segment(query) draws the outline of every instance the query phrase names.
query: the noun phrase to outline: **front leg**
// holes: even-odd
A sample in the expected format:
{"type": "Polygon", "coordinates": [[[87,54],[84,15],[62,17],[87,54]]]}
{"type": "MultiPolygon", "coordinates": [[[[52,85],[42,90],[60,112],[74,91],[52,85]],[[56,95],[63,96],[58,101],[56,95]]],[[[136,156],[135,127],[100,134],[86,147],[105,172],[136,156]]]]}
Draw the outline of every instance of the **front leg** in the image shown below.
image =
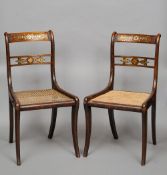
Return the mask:
{"type": "Polygon", "coordinates": [[[17,165],[21,165],[20,152],[20,110],[19,109],[15,109],[15,130],[16,144],[16,153],[17,165]]]}
{"type": "Polygon", "coordinates": [[[73,141],[75,152],[76,157],[80,157],[80,153],[78,143],[78,134],[77,130],[78,116],[79,102],[78,100],[74,106],[72,106],[72,120],[71,118],[72,131],[73,141]]]}
{"type": "Polygon", "coordinates": [[[145,165],[146,161],[146,157],[147,145],[147,110],[143,112],[142,113],[142,154],[141,165],[145,165]]]}
{"type": "Polygon", "coordinates": [[[91,114],[91,107],[86,104],[84,106],[85,111],[86,125],[86,131],[85,144],[83,156],[86,157],[87,157],[90,143],[91,129],[92,125],[91,127],[92,123],[91,114]]]}

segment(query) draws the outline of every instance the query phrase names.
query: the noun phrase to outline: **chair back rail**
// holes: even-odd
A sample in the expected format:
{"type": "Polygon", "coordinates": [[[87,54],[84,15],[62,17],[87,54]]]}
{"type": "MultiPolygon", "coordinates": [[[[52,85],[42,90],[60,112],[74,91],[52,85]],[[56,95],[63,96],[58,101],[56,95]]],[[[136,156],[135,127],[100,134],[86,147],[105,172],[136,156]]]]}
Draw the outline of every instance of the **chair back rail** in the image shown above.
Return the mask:
{"type": "Polygon", "coordinates": [[[39,54],[37,55],[24,55],[14,56],[10,56],[10,65],[11,67],[20,66],[29,65],[44,64],[51,64],[51,54],[39,54]]]}
{"type": "Polygon", "coordinates": [[[114,36],[113,41],[116,42],[121,42],[136,43],[141,43],[152,44],[156,44],[157,38],[157,36],[156,35],[152,35],[138,34],[129,34],[115,33],[114,36]]]}
{"type": "Polygon", "coordinates": [[[56,81],[55,70],[55,55],[54,40],[54,36],[52,30],[45,32],[31,32],[11,33],[4,32],[5,37],[6,49],[7,69],[8,83],[10,88],[12,88],[12,82],[11,71],[12,67],[24,66],[29,65],[50,65],[51,74],[52,86],[53,87],[55,87],[57,83],[56,81]],[[31,55],[10,55],[10,44],[12,44],[12,45],[17,42],[47,42],[45,41],[50,42],[50,53],[37,54],[31,55]]]}
{"type": "Polygon", "coordinates": [[[157,87],[158,73],[158,68],[159,50],[159,46],[161,34],[154,35],[138,34],[129,34],[113,32],[111,40],[111,44],[110,55],[111,59],[110,64],[111,62],[110,69],[110,78],[109,85],[111,89],[113,89],[114,79],[115,70],[115,66],[120,66],[137,67],[150,68],[154,69],[153,87],[152,89],[156,91],[157,87]],[[129,43],[146,44],[151,44],[155,45],[155,52],[154,57],[137,56],[129,55],[115,55],[115,43],[118,43],[116,42],[129,43]]]}
{"type": "Polygon", "coordinates": [[[8,41],[9,43],[20,42],[37,41],[50,41],[49,33],[47,32],[22,32],[20,33],[8,33],[7,35],[8,37],[8,41]]]}

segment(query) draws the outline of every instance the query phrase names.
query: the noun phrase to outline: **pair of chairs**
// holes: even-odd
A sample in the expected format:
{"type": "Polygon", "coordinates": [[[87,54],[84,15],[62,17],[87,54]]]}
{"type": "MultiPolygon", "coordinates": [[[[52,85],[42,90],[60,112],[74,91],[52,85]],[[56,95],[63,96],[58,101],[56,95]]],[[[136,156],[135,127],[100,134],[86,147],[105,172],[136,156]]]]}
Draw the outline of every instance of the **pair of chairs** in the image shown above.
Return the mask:
{"type": "MultiPolygon", "coordinates": [[[[74,148],[76,157],[80,157],[80,153],[78,144],[77,127],[77,123],[79,104],[79,98],[67,92],[60,88],[56,80],[55,67],[55,51],[54,36],[52,30],[47,32],[37,32],[15,33],[5,33],[7,68],[7,73],[9,97],[9,115],[10,121],[9,142],[13,144],[14,114],[15,110],[15,128],[16,150],[17,165],[21,165],[20,152],[20,112],[23,111],[35,110],[51,108],[52,112],[50,128],[48,138],[51,139],[54,132],[57,114],[57,109],[60,107],[72,107],[72,132],[74,148]],[[45,65],[49,65],[51,72],[51,78],[52,88],[50,89],[24,91],[14,91],[12,84],[12,68],[17,66],[36,65],[45,65]],[[24,55],[14,56],[10,54],[10,45],[17,42],[27,42],[30,41],[37,41],[50,42],[50,53],[34,55],[24,55]]],[[[147,111],[150,106],[152,107],[152,134],[153,144],[156,145],[156,96],[157,90],[158,68],[159,47],[160,39],[160,34],[154,35],[128,34],[123,34],[114,32],[111,39],[110,62],[110,78],[107,87],[103,90],[95,94],[85,97],[84,101],[84,105],[86,120],[86,136],[83,156],[87,157],[90,142],[91,130],[91,107],[105,108],[108,109],[110,124],[114,139],[118,139],[118,135],[116,129],[114,117],[114,110],[122,110],[142,113],[142,154],[141,165],[145,165],[146,159],[147,137],[147,111]],[[114,81],[115,67],[119,66],[126,66],[150,68],[154,69],[152,92],[150,93],[136,92],[120,91],[114,90],[114,81]],[[155,46],[155,57],[116,55],[114,51],[116,41],[117,42],[137,43],[154,44],[155,46]],[[153,61],[151,66],[148,61],[153,61]]]]}

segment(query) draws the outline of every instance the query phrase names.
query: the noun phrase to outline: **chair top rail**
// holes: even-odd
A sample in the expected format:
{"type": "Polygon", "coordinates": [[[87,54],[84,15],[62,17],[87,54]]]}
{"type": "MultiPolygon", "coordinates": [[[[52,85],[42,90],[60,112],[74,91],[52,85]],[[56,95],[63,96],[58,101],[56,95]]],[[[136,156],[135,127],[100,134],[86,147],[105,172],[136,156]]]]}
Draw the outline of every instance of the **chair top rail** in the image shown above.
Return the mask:
{"type": "Polygon", "coordinates": [[[9,43],[20,42],[37,41],[50,41],[49,32],[22,32],[20,33],[5,33],[8,38],[8,41],[9,43]]]}
{"type": "Polygon", "coordinates": [[[115,32],[113,36],[113,41],[116,42],[120,42],[135,43],[143,43],[152,44],[156,44],[157,42],[157,35],[153,35],[137,34],[133,34],[117,33],[115,32]]]}

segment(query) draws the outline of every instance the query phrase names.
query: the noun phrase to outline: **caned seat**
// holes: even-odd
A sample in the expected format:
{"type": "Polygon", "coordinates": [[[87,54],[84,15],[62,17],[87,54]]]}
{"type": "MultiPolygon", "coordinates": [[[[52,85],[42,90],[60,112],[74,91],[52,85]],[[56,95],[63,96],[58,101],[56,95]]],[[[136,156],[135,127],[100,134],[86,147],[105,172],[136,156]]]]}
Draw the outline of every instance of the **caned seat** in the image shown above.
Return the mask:
{"type": "MultiPolygon", "coordinates": [[[[57,111],[59,107],[72,107],[71,118],[72,122],[71,123],[73,142],[76,157],[80,157],[79,147],[78,146],[77,127],[77,123],[79,104],[79,99],[75,96],[64,90],[59,86],[56,78],[55,63],[55,49],[54,36],[52,30],[44,32],[32,32],[10,33],[5,33],[6,52],[7,68],[8,91],[9,97],[9,117],[10,121],[9,134],[9,142],[13,144],[13,137],[14,121],[15,123],[16,150],[16,155],[17,165],[21,165],[20,150],[20,115],[21,111],[28,111],[33,110],[46,109],[50,108],[52,110],[51,121],[48,137],[50,139],[52,139],[54,132],[56,123],[57,115],[57,111]],[[13,67],[17,68],[21,66],[29,66],[30,69],[32,65],[33,66],[39,66],[44,65],[50,69],[50,73],[49,78],[51,81],[51,85],[50,89],[46,89],[40,90],[41,89],[33,90],[26,90],[22,89],[21,91],[16,91],[13,86],[12,81],[12,72],[14,71],[13,67]],[[16,45],[14,44],[18,42],[22,43],[28,42],[33,43],[38,42],[49,43],[49,50],[47,53],[43,53],[29,54],[20,53],[19,55],[11,55],[10,49],[12,45],[16,45]],[[15,110],[15,117],[13,114],[15,110]]],[[[21,48],[17,47],[18,51],[21,48]]]]}
{"type": "Polygon", "coordinates": [[[46,89],[44,90],[39,90],[23,91],[19,91],[14,93],[20,104],[21,105],[25,106],[28,105],[43,104],[48,103],[52,103],[69,102],[75,102],[74,99],[71,98],[61,93],[56,90],[52,89],[46,89]]]}
{"type": "MultiPolygon", "coordinates": [[[[135,34],[127,34],[114,32],[111,37],[110,54],[110,75],[108,84],[105,89],[101,90],[101,91],[85,97],[84,100],[84,105],[86,121],[86,134],[84,152],[82,156],[87,157],[90,143],[92,120],[91,107],[106,108],[108,111],[110,124],[114,139],[118,139],[118,136],[115,123],[114,114],[114,110],[130,111],[134,112],[138,112],[142,113],[142,150],[141,165],[145,165],[146,160],[147,136],[147,112],[149,107],[151,106],[152,137],[154,146],[156,143],[156,95],[157,91],[158,69],[159,48],[160,38],[160,34],[155,35],[135,34]],[[121,66],[123,69],[123,67],[147,69],[153,69],[153,80],[152,89],[149,93],[141,92],[132,92],[121,90],[114,89],[115,70],[121,66]],[[149,45],[155,45],[155,51],[153,57],[145,56],[131,55],[130,53],[125,55],[123,54],[119,55],[114,53],[119,51],[115,48],[116,44],[121,45],[122,42],[125,47],[127,43],[143,44],[146,48],[149,45]]],[[[128,50],[125,51],[128,52],[128,50]]]]}
{"type": "Polygon", "coordinates": [[[137,92],[121,91],[112,90],[112,91],[107,92],[90,100],[89,103],[96,103],[113,104],[132,106],[141,107],[148,98],[150,95],[149,93],[137,92]]]}

